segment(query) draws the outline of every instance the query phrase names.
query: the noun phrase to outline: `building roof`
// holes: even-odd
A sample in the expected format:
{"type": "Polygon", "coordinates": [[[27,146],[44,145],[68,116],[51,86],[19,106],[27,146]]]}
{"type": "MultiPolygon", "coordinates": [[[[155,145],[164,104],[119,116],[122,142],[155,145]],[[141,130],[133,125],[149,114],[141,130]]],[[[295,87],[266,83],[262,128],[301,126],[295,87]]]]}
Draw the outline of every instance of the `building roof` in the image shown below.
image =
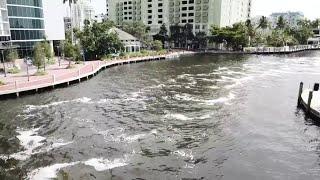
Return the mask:
{"type": "Polygon", "coordinates": [[[132,35],[118,28],[114,27],[112,28],[111,28],[109,32],[116,33],[121,41],[138,41],[138,39],[132,35]]]}

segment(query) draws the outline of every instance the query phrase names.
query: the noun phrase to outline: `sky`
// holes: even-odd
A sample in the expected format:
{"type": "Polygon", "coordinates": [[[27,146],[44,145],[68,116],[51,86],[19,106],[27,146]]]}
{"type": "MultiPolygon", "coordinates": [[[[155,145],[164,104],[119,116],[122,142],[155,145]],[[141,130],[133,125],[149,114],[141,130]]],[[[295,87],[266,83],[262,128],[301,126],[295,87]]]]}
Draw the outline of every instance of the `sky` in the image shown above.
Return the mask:
{"type": "Polygon", "coordinates": [[[319,11],[320,5],[320,0],[252,0],[252,17],[259,15],[263,15],[267,16],[274,12],[295,11],[299,11],[303,13],[307,18],[312,19],[320,18],[320,9],[319,11]]]}
{"type": "MultiPolygon", "coordinates": [[[[311,19],[320,18],[320,0],[252,0],[252,17],[259,15],[269,16],[272,12],[297,11],[300,11],[304,13],[307,18],[311,19]]],[[[97,14],[100,13],[105,13],[106,9],[106,0],[92,0],[94,6],[97,14]]]]}

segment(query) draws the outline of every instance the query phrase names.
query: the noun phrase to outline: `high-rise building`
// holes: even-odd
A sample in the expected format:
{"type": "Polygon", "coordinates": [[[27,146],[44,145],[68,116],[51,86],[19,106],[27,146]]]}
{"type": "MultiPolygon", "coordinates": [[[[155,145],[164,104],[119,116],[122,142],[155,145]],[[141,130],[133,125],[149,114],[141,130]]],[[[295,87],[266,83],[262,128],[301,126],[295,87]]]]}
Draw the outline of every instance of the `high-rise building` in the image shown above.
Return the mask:
{"type": "Polygon", "coordinates": [[[250,17],[251,5],[251,0],[107,0],[109,18],[119,25],[123,24],[124,22],[137,21],[141,21],[145,24],[150,27],[152,35],[158,32],[161,25],[165,23],[168,27],[171,25],[178,24],[183,25],[188,23],[193,25],[193,31],[195,32],[202,31],[207,32],[211,25],[222,27],[231,25],[237,22],[244,21],[250,17]]]}
{"type": "Polygon", "coordinates": [[[86,20],[93,21],[95,17],[95,15],[94,8],[93,8],[91,0],[80,0],[75,4],[73,4],[72,13],[72,24],[74,28],[77,28],[82,29],[84,26],[84,21],[86,20]]]}
{"type": "Polygon", "coordinates": [[[7,0],[8,15],[9,17],[11,36],[11,41],[13,46],[18,46],[20,51],[26,51],[32,48],[36,42],[41,41],[45,38],[44,16],[43,15],[42,1],[40,0],[29,1],[15,0],[7,0]]]}
{"type": "Polygon", "coordinates": [[[291,27],[297,27],[298,25],[299,20],[303,20],[304,18],[304,14],[301,12],[292,12],[288,11],[290,12],[284,12],[272,13],[269,18],[271,23],[272,28],[275,28],[277,25],[278,20],[280,17],[284,17],[283,18],[287,24],[291,27]]]}
{"type": "Polygon", "coordinates": [[[62,11],[63,7],[62,2],[47,0],[1,0],[1,29],[2,32],[1,37],[4,36],[9,38],[5,39],[1,38],[0,41],[1,43],[9,41],[11,45],[18,48],[19,53],[21,56],[30,55],[35,44],[36,43],[45,39],[49,41],[53,49],[53,40],[63,40],[64,38],[63,16],[56,12],[62,11]]]}
{"type": "Polygon", "coordinates": [[[0,17],[0,41],[9,41],[10,39],[10,30],[8,14],[7,6],[5,1],[0,1],[0,12],[1,10],[0,17]]]}

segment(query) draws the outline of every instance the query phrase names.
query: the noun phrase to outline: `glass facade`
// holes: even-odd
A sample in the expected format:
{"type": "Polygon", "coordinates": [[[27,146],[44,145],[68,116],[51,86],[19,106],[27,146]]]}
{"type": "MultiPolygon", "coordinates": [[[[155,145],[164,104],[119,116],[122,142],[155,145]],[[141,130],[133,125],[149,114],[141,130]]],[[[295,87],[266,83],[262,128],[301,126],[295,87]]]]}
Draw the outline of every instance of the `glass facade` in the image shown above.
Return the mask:
{"type": "Polygon", "coordinates": [[[23,56],[28,55],[32,50],[35,43],[41,41],[45,38],[45,32],[43,14],[42,4],[42,0],[7,0],[7,5],[9,20],[11,36],[11,40],[12,44],[18,46],[19,53],[23,56]]]}
{"type": "Polygon", "coordinates": [[[42,0],[7,0],[7,4],[19,5],[32,6],[38,7],[42,7],[42,0]]]}

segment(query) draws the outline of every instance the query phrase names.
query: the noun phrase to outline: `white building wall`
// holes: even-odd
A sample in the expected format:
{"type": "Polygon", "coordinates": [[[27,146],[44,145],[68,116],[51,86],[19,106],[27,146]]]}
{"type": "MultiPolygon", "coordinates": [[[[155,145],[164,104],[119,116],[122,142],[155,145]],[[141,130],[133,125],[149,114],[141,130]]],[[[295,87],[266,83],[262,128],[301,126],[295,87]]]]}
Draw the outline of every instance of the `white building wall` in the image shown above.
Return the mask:
{"type": "Polygon", "coordinates": [[[188,23],[193,25],[194,32],[203,31],[207,33],[211,25],[216,25],[220,27],[229,26],[237,22],[245,21],[249,18],[251,7],[251,0],[163,0],[159,1],[153,0],[106,0],[109,5],[109,18],[119,25],[126,21],[142,21],[143,23],[151,28],[151,34],[156,34],[162,24],[166,24],[168,26],[176,24],[184,25],[188,23]],[[131,13],[128,6],[132,6],[132,11],[131,13]],[[160,3],[162,3],[162,7],[158,7],[160,3]],[[137,15],[137,12],[141,13],[141,15],[137,15]]]}
{"type": "Polygon", "coordinates": [[[86,20],[93,21],[95,18],[95,13],[91,0],[79,0],[77,3],[72,5],[72,22],[74,27],[81,29],[84,27],[84,21],[86,20]]]}
{"type": "Polygon", "coordinates": [[[65,7],[62,2],[63,1],[49,0],[43,0],[43,9],[44,19],[45,31],[47,38],[47,40],[64,40],[65,38],[64,23],[64,19],[63,21],[64,15],[65,7]]]}

